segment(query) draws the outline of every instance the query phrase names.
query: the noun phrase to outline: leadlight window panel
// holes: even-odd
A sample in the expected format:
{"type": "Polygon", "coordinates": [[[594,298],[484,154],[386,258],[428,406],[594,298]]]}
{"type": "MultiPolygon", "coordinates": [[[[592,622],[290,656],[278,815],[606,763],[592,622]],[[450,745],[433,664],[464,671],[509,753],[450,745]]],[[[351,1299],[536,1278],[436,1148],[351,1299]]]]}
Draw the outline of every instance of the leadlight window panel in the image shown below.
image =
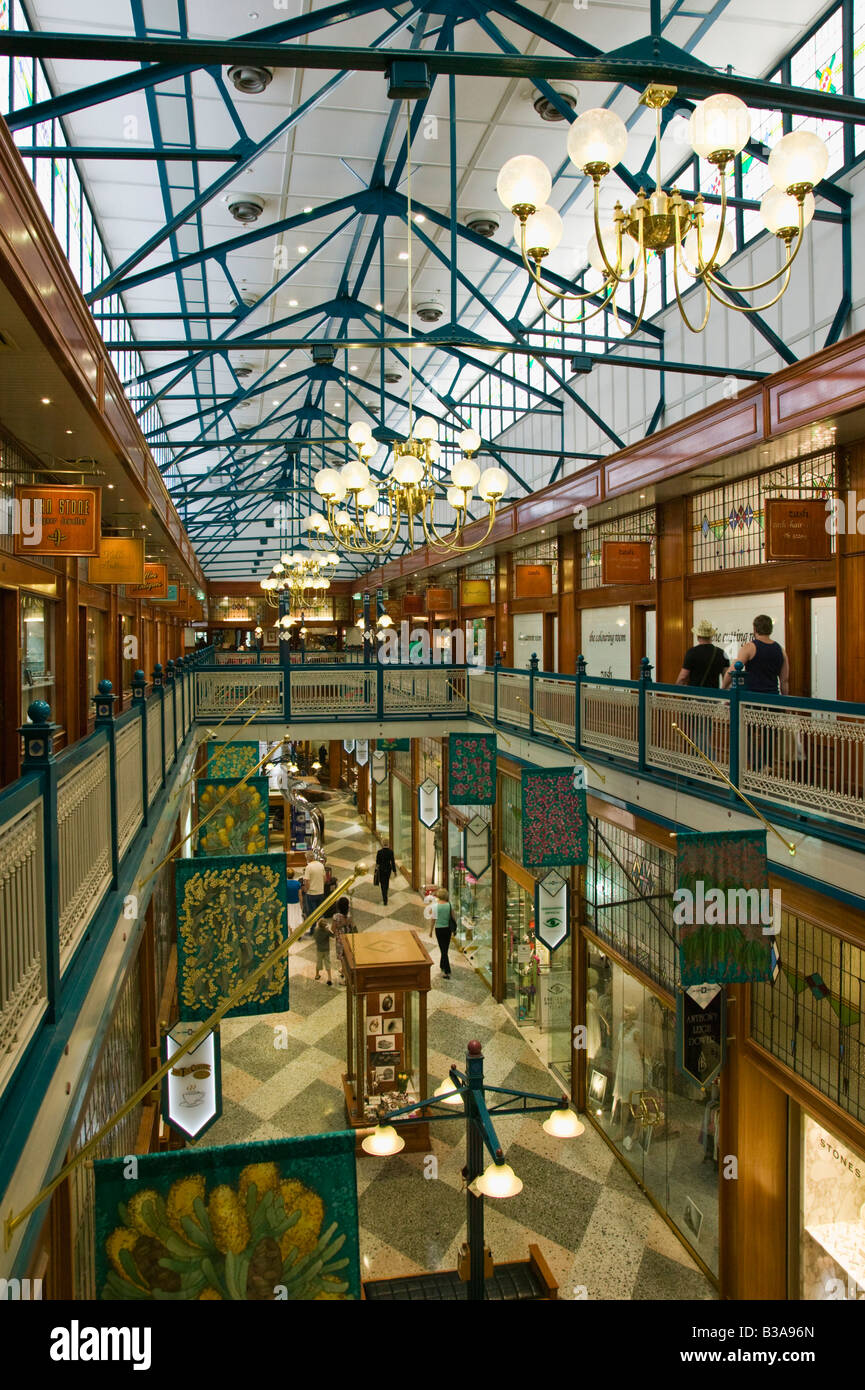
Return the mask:
{"type": "MultiPolygon", "coordinates": [[[[860,97],[865,96],[865,0],[855,0],[853,14],[853,90],[855,95],[860,97]]],[[[858,124],[854,127],[855,137],[855,154],[860,154],[865,148],[865,126],[858,124]]]]}
{"type": "Polygon", "coordinates": [[[780,971],[775,982],[751,985],[751,1034],[755,1041],[778,1060],[859,1121],[865,1121],[865,952],[861,947],[848,944],[830,932],[792,913],[783,911],[779,943],[780,971]]]}
{"type": "Polygon", "coordinates": [[[389,754],[391,771],[401,776],[407,781],[411,781],[411,751],[410,750],[397,750],[389,754]]]}
{"type": "Polygon", "coordinates": [[[421,741],[420,760],[420,781],[422,782],[430,778],[440,785],[441,781],[442,757],[441,738],[424,737],[421,741]]]}
{"type": "Polygon", "coordinates": [[[475,579],[495,579],[495,557],[491,556],[482,560],[477,561],[465,567],[460,573],[460,579],[470,580],[475,579]]]}
{"type": "MultiPolygon", "coordinates": [[[[842,5],[792,54],[790,61],[790,78],[792,85],[832,93],[842,93],[844,89],[842,5]]],[[[815,132],[825,141],[829,151],[829,162],[827,172],[829,177],[845,164],[843,123],[798,115],[792,117],[792,130],[805,129],[815,132]]]]}
{"type": "MultiPolygon", "coordinates": [[[[830,499],[836,486],[836,460],[834,450],[827,450],[782,466],[773,470],[737,480],[694,496],[691,503],[692,557],[692,573],[703,573],[757,565],[764,563],[764,507],[767,496],[809,499],[830,499]]],[[[831,539],[831,548],[834,553],[836,543],[834,535],[831,539]]]]}
{"type": "Polygon", "coordinates": [[[608,520],[589,527],[582,533],[581,546],[581,589],[597,589],[602,587],[602,545],[604,540],[641,540],[650,542],[650,576],[653,581],[656,574],[656,513],[653,507],[626,516],[608,520]]]}
{"type": "Polygon", "coordinates": [[[501,817],[501,843],[504,853],[518,863],[522,863],[521,802],[521,782],[507,773],[501,776],[499,801],[501,817]]]}
{"type": "Polygon", "coordinates": [[[615,825],[590,817],[589,856],[586,878],[586,918],[594,933],[661,986],[673,992],[678,976],[678,958],[672,914],[672,897],[676,884],[675,856],[615,825]]]}
{"type": "Polygon", "coordinates": [[[522,548],[513,554],[512,587],[512,598],[517,595],[517,570],[522,565],[548,564],[551,568],[551,574],[552,594],[556,594],[558,590],[558,541],[554,539],[522,548]]]}

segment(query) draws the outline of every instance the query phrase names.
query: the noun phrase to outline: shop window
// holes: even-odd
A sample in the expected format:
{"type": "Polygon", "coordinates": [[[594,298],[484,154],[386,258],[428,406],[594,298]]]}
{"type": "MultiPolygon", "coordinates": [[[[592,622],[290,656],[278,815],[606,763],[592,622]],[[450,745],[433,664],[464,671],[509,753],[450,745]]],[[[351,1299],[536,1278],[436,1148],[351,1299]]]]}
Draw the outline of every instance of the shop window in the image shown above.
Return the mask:
{"type": "Polygon", "coordinates": [[[656,575],[656,514],[654,508],[648,508],[624,517],[620,517],[589,527],[582,533],[581,554],[581,589],[597,589],[601,587],[602,575],[602,545],[605,540],[649,541],[650,545],[650,576],[653,581],[656,575]]]}
{"type": "Polygon", "coordinates": [[[96,694],[98,682],[107,676],[104,632],[105,618],[102,612],[91,608],[86,608],[86,643],[87,693],[89,698],[96,694]]]}
{"type": "MultiPolygon", "coordinates": [[[[414,804],[414,794],[411,786],[396,777],[392,777],[392,804],[391,845],[395,858],[402,863],[409,875],[411,874],[412,858],[412,827],[414,804]]],[[[386,783],[380,788],[386,795],[386,783]]]]}
{"type": "Polygon", "coordinates": [[[507,775],[502,775],[500,783],[499,803],[501,819],[501,847],[505,854],[518,863],[522,863],[521,808],[521,784],[517,779],[507,775]]]}
{"type": "MultiPolygon", "coordinates": [[[[834,449],[829,448],[768,472],[761,473],[695,495],[691,502],[692,573],[712,572],[762,564],[764,560],[764,504],[767,496],[825,500],[833,496],[836,485],[836,461],[834,449]]],[[[834,553],[836,542],[832,535],[831,548],[834,553]]],[[[818,426],[813,433],[817,442],[818,426]]]]}
{"type": "Polygon", "coordinates": [[[717,1081],[704,1088],[678,1073],[675,1064],[675,1015],[674,1010],[590,942],[587,953],[586,1040],[586,1110],[593,1122],[604,1132],[662,1210],[712,1273],[718,1274],[718,1232],[720,1148],[720,1087],[717,1081]]]}
{"type": "Polygon", "coordinates": [[[791,1297],[807,1301],[865,1300],[865,1158],[803,1111],[795,1109],[792,1121],[792,1158],[800,1173],[799,1227],[793,1248],[791,1297]]]}
{"type": "Polygon", "coordinates": [[[751,1030],[753,1039],[786,1066],[859,1121],[865,1121],[865,1028],[862,1017],[865,1006],[865,952],[802,918],[783,911],[779,947],[781,969],[775,982],[752,985],[751,1030]]]}
{"type": "Polygon", "coordinates": [[[25,721],[29,705],[35,700],[42,700],[54,705],[54,618],[53,605],[46,599],[34,596],[22,591],[20,596],[21,648],[21,723],[25,721]]]}
{"type": "MultiPolygon", "coordinates": [[[[450,820],[447,825],[449,869],[449,894],[458,929],[458,942],[462,951],[487,984],[492,988],[493,924],[493,905],[492,901],[493,875],[491,866],[479,879],[466,867],[463,856],[463,824],[450,820]]],[[[489,821],[491,807],[462,807],[466,820],[477,814],[489,821]]]]}
{"type": "Polygon", "coordinates": [[[571,1086],[571,960],[570,939],[551,952],[535,936],[534,894],[507,876],[505,880],[505,913],[503,927],[503,957],[505,965],[504,1002],[516,1022],[524,1029],[531,1044],[547,1065],[557,1073],[567,1088],[571,1086]]]}
{"type": "Polygon", "coordinates": [[[589,858],[586,879],[586,917],[594,933],[645,974],[669,990],[674,989],[677,973],[677,958],[671,896],[675,888],[675,857],[619,827],[609,823],[593,820],[589,837],[589,858]]]}

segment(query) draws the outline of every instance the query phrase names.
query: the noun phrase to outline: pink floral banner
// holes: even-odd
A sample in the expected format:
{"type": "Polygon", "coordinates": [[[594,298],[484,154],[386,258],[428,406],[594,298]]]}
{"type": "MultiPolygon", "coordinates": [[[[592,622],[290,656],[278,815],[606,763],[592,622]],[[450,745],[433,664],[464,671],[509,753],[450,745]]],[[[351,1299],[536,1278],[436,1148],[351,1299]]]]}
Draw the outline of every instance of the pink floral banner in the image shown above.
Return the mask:
{"type": "Polygon", "coordinates": [[[449,757],[448,800],[451,805],[493,805],[496,799],[496,737],[492,735],[474,735],[450,734],[449,739],[449,757]]]}
{"type": "Polygon", "coordinates": [[[527,869],[586,863],[588,858],[588,823],[585,790],[575,790],[573,767],[523,771],[521,805],[523,864],[527,869]]]}

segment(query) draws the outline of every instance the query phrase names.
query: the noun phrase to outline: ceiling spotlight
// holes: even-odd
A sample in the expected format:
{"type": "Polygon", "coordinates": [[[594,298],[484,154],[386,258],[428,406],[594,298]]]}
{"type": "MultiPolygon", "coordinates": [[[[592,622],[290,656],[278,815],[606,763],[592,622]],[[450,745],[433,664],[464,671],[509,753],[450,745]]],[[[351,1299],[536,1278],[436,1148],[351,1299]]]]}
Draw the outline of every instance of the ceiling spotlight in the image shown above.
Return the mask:
{"type": "Polygon", "coordinates": [[[487,238],[493,237],[500,227],[500,217],[496,211],[485,210],[472,212],[465,215],[464,220],[466,227],[477,235],[487,238]]]}
{"type": "Polygon", "coordinates": [[[298,245],[297,250],[298,254],[304,255],[308,253],[308,247],[304,245],[298,245]]]}
{"type": "Polygon", "coordinates": [[[407,261],[409,253],[406,251],[400,251],[398,257],[399,261],[407,261]]]}
{"type": "Polygon", "coordinates": [[[421,213],[417,213],[414,217],[414,222],[418,225],[424,224],[426,220],[425,216],[421,213]]]}
{"type": "Polygon", "coordinates": [[[304,214],[310,214],[314,211],[312,206],[305,206],[303,209],[304,214]]]}
{"type": "Polygon", "coordinates": [[[258,301],[261,296],[245,291],[243,291],[239,300],[235,296],[230,300],[229,307],[233,312],[241,307],[252,308],[258,301]]]}
{"type": "Polygon", "coordinates": [[[51,405],[51,398],[46,397],[42,397],[40,402],[44,405],[51,405]]]}
{"type": "Polygon", "coordinates": [[[443,315],[443,308],[439,301],[435,299],[430,299],[417,304],[415,311],[418,318],[425,323],[434,323],[439,321],[443,315]]]}
{"type": "Polygon", "coordinates": [[[256,222],[263,212],[265,205],[265,200],[257,194],[238,192],[233,192],[225,195],[224,201],[233,218],[242,224],[250,224],[256,222]]]}
{"type": "MultiPolygon", "coordinates": [[[[238,64],[228,68],[228,77],[238,91],[245,94],[259,94],[267,88],[273,79],[274,74],[272,68],[248,64],[238,64]]],[[[259,15],[255,12],[250,12],[249,17],[258,19],[259,15]]]]}
{"type": "Polygon", "coordinates": [[[290,299],[288,302],[289,307],[297,307],[298,303],[297,299],[290,299]]]}
{"type": "MultiPolygon", "coordinates": [[[[560,122],[566,118],[557,105],[547,96],[541,93],[537,93],[533,101],[534,109],[543,120],[550,122],[560,122]]],[[[560,99],[562,103],[572,110],[576,109],[579,95],[578,89],[573,83],[566,81],[553,81],[548,84],[560,99]]]]}
{"type": "Polygon", "coordinates": [[[380,313],[383,309],[382,303],[377,303],[375,306],[375,310],[380,313]]]}

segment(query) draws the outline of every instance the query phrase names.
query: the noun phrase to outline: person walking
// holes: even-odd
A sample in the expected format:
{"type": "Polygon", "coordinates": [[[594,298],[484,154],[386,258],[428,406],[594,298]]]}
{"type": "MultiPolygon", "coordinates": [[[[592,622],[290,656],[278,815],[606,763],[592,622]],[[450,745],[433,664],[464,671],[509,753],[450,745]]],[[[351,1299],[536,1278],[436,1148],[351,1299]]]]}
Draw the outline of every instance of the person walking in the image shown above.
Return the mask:
{"type": "Polygon", "coordinates": [[[383,904],[387,906],[388,900],[389,884],[391,876],[397,872],[396,861],[388,840],[384,840],[376,856],[374,878],[374,882],[380,886],[383,904]]]}
{"type": "Polygon", "coordinates": [[[433,923],[436,938],[440,951],[440,967],[442,975],[445,979],[451,979],[451,969],[448,954],[449,947],[454,929],[453,915],[451,909],[447,889],[441,888],[437,893],[436,916],[433,923]]]}
{"type": "MultiPolygon", "coordinates": [[[[304,877],[305,915],[309,916],[321,903],[325,895],[325,866],[322,860],[315,859],[311,851],[306,853],[306,867],[304,877]]],[[[308,935],[313,935],[314,927],[309,930],[308,935]]]]}
{"type": "Polygon", "coordinates": [[[301,881],[297,878],[293,869],[288,869],[286,877],[287,913],[287,921],[290,933],[303,923],[303,911],[301,903],[301,892],[302,886],[301,881]]]}
{"type": "Polygon", "coordinates": [[[711,621],[703,618],[693,630],[698,643],[687,650],[684,656],[682,666],[676,681],[677,685],[708,688],[718,688],[720,680],[731,663],[723,650],[714,645],[715,629],[711,621]]]}
{"type": "Polygon", "coordinates": [[[345,978],[343,962],[344,958],[344,939],[346,934],[356,930],[351,917],[349,897],[344,895],[337,900],[330,926],[335,943],[337,962],[339,969],[341,982],[345,982],[345,978]]]}
{"type": "Polygon", "coordinates": [[[314,925],[314,935],[316,951],[316,964],[315,981],[320,980],[322,969],[327,972],[327,986],[332,986],[332,975],[330,949],[330,945],[333,934],[330,927],[326,921],[320,918],[314,925]]]}

